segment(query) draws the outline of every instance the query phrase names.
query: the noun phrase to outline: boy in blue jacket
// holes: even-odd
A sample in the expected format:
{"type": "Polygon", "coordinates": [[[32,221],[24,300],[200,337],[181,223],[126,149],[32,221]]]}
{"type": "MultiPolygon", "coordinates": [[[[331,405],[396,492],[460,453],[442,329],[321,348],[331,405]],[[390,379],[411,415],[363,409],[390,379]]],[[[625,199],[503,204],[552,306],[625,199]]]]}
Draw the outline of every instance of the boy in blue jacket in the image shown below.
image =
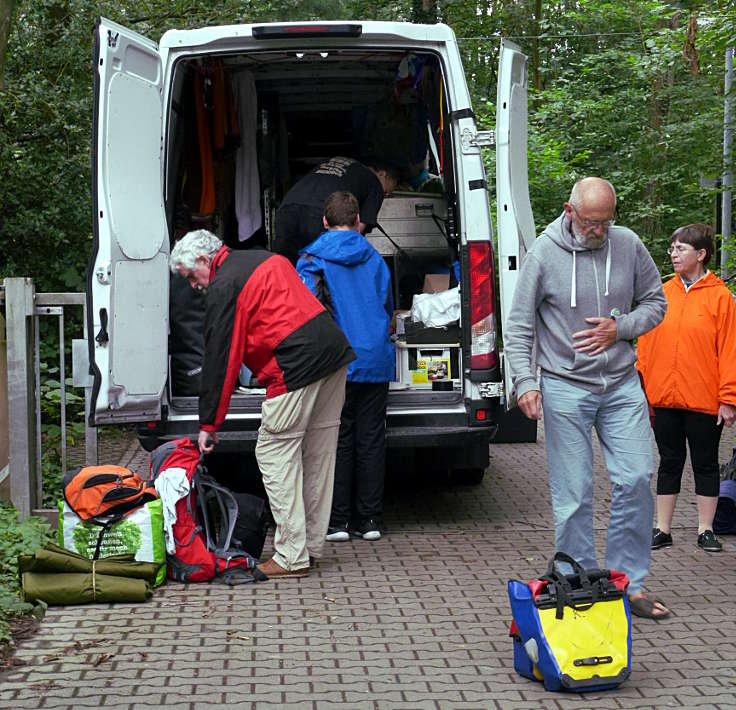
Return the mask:
{"type": "Polygon", "coordinates": [[[360,218],[357,200],[350,192],[333,192],[325,201],[323,221],[326,231],[300,252],[297,269],[303,281],[330,312],[346,336],[358,357],[348,367],[345,403],[341,415],[331,516],[326,539],[330,541],[347,541],[351,533],[369,541],[381,538],[385,465],[385,417],[389,382],[394,379],[395,365],[394,347],[390,339],[390,320],[393,308],[390,272],[384,260],[359,231],[360,218]]]}

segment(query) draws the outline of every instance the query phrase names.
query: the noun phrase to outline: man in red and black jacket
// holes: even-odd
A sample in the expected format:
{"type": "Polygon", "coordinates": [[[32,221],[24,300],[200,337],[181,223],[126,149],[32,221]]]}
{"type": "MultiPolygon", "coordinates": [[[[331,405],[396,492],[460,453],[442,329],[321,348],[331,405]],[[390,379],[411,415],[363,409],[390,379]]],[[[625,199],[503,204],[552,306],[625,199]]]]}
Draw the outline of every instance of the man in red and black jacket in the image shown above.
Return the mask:
{"type": "Polygon", "coordinates": [[[261,249],[232,251],[206,230],[191,231],[175,245],[170,257],[170,269],[188,279],[193,288],[206,289],[205,348],[199,399],[199,450],[208,454],[217,440],[216,434],[226,416],[242,363],[247,366],[266,390],[256,448],[256,456],[276,524],[273,558],[258,566],[268,577],[307,576],[310,556],[320,557],[330,516],[336,450],[348,363],[356,357],[349,343],[328,312],[304,285],[288,259],[261,249]]]}

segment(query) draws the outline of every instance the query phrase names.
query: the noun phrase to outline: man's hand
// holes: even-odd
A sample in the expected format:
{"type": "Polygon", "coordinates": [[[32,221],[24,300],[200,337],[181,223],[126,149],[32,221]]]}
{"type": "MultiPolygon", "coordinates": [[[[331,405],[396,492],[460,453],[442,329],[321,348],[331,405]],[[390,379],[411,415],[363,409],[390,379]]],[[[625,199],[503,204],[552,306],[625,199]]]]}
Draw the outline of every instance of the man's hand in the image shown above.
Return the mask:
{"type": "Polygon", "coordinates": [[[541,420],[542,416],[542,398],[540,390],[530,390],[523,395],[518,401],[518,404],[523,413],[528,419],[541,420]]]}
{"type": "Polygon", "coordinates": [[[206,454],[210,453],[218,442],[216,433],[203,430],[200,430],[198,438],[198,446],[201,453],[206,454]]]}
{"type": "Polygon", "coordinates": [[[573,345],[573,349],[593,355],[597,355],[603,352],[610,347],[616,342],[617,330],[616,320],[605,317],[591,317],[585,319],[587,323],[595,324],[594,328],[579,331],[573,334],[573,339],[581,339],[573,345]]]}
{"type": "Polygon", "coordinates": [[[736,418],[736,407],[722,402],[719,406],[717,421],[718,426],[723,422],[727,428],[731,426],[736,418]]]}

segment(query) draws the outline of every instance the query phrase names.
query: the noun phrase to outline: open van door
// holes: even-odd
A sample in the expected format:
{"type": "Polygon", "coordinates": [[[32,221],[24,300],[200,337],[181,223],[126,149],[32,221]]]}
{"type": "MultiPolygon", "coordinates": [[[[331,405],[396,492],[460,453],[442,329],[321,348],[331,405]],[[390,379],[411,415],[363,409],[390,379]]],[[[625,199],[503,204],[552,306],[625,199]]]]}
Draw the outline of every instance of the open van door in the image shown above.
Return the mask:
{"type": "Polygon", "coordinates": [[[168,242],[162,190],[162,96],[163,74],[157,44],[101,17],[95,32],[95,108],[93,124],[93,250],[87,277],[88,355],[93,384],[90,420],[92,424],[160,419],[161,399],[167,375],[168,300],[168,242]]]}
{"type": "MultiPolygon", "coordinates": [[[[535,226],[529,197],[527,149],[527,58],[515,44],[502,39],[499,58],[496,116],[496,157],[497,229],[502,332],[509,312],[522,260],[535,239],[535,226]]],[[[504,358],[504,373],[507,410],[517,401],[513,391],[510,368],[504,358]]]]}

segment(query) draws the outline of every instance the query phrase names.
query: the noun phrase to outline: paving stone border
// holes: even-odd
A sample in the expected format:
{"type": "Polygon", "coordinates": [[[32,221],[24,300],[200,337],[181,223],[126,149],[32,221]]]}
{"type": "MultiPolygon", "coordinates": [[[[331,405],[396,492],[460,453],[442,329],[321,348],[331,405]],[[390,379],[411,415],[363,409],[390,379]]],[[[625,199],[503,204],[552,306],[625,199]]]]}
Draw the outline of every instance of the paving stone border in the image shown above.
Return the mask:
{"type": "MultiPolygon", "coordinates": [[[[696,548],[697,519],[691,473],[687,472],[673,530],[675,546],[654,552],[648,589],[662,596],[674,614],[662,623],[634,619],[632,676],[619,690],[579,695],[553,694],[514,673],[505,582],[511,577],[527,579],[542,571],[553,548],[542,430],[537,444],[495,444],[489,470],[481,486],[452,486],[440,472],[393,477],[387,484],[386,535],[378,542],[353,541],[331,544],[310,577],[231,588],[167,583],[148,604],[51,608],[37,635],[20,646],[17,656],[26,664],[0,677],[0,708],[197,708],[201,707],[350,709],[439,708],[736,708],[736,612],[736,538],[725,538],[725,552],[712,556],[696,548]]],[[[609,494],[601,457],[597,452],[595,525],[599,551],[604,544],[609,494]]],[[[148,456],[133,439],[117,447],[117,462],[134,468],[148,465],[148,456]]],[[[723,461],[730,457],[736,432],[725,431],[722,446],[723,461]]],[[[269,537],[264,556],[273,548],[269,537]]]]}

